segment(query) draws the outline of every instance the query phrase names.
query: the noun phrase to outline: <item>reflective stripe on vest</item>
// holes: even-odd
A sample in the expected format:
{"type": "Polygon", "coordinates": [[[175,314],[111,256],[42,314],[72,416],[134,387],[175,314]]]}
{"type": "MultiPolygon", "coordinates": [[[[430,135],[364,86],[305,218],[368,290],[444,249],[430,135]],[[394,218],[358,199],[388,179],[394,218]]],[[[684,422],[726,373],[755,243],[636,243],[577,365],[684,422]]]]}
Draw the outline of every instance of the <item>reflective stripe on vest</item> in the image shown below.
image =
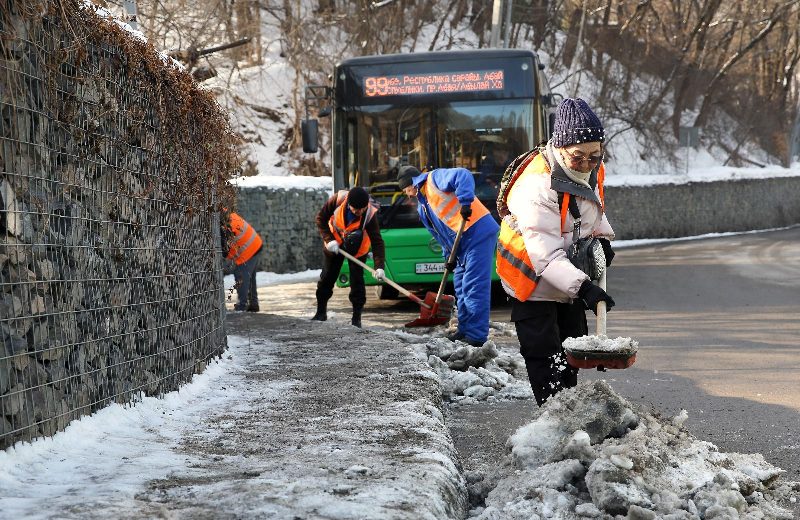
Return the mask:
{"type": "MultiPolygon", "coordinates": [[[[336,241],[341,245],[347,235],[358,229],[365,228],[377,212],[377,208],[371,201],[365,214],[357,218],[347,226],[345,223],[346,205],[348,190],[340,190],[337,194],[337,207],[333,214],[329,220],[329,228],[336,241]]],[[[354,256],[359,257],[366,255],[371,247],[371,241],[365,231],[362,235],[362,240],[358,250],[354,256]]]]}
{"type": "Polygon", "coordinates": [[[251,259],[262,246],[263,243],[261,238],[251,225],[245,221],[242,217],[235,213],[231,213],[230,218],[230,229],[235,235],[230,244],[230,248],[226,258],[234,261],[237,265],[241,265],[251,259]]]}
{"type": "MultiPolygon", "coordinates": [[[[454,193],[445,192],[436,187],[430,174],[420,189],[428,201],[429,204],[439,219],[453,231],[457,232],[461,224],[462,219],[460,215],[461,205],[454,193]]],[[[489,213],[488,209],[475,197],[471,205],[472,213],[464,228],[465,231],[481,218],[489,213]]]]}
{"type": "MultiPolygon", "coordinates": [[[[505,219],[501,223],[501,229],[498,237],[496,261],[496,268],[498,275],[514,292],[514,297],[521,301],[526,301],[534,291],[540,278],[536,273],[524,243],[524,239],[519,231],[511,227],[505,219]]],[[[546,162],[540,155],[534,159],[531,171],[524,171],[519,177],[524,175],[549,174],[546,162]]],[[[571,194],[564,192],[560,213],[560,227],[563,234],[571,194]]],[[[604,208],[603,186],[604,170],[602,163],[598,171],[598,185],[601,202],[604,208]]]]}
{"type": "Polygon", "coordinates": [[[503,220],[501,224],[498,239],[496,262],[496,269],[500,278],[513,289],[515,298],[524,302],[534,291],[539,279],[527,253],[522,235],[513,229],[503,220]]]}

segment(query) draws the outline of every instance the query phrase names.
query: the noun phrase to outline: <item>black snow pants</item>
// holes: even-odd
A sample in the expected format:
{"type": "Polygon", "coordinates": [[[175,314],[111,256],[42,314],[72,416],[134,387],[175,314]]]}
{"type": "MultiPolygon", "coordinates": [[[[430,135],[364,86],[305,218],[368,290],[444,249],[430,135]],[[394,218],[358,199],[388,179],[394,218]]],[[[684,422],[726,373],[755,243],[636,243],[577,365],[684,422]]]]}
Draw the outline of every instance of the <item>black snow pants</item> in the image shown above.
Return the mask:
{"type": "MultiPolygon", "coordinates": [[[[341,255],[324,254],[324,262],[320,278],[317,285],[316,296],[318,303],[325,303],[331,298],[335,284],[345,258],[341,255]]],[[[366,295],[364,279],[364,271],[362,267],[348,260],[350,275],[350,289],[349,298],[354,310],[360,311],[364,306],[366,302],[366,295]]],[[[358,259],[363,262],[366,262],[366,254],[358,259]]]]}
{"type": "Polygon", "coordinates": [[[572,303],[561,303],[549,301],[531,301],[521,302],[513,300],[511,319],[515,324],[520,344],[520,350],[525,361],[529,379],[535,399],[540,407],[551,396],[565,388],[576,387],[578,369],[568,365],[562,343],[567,338],[588,335],[588,330],[585,309],[582,301],[578,300],[572,303]]]}

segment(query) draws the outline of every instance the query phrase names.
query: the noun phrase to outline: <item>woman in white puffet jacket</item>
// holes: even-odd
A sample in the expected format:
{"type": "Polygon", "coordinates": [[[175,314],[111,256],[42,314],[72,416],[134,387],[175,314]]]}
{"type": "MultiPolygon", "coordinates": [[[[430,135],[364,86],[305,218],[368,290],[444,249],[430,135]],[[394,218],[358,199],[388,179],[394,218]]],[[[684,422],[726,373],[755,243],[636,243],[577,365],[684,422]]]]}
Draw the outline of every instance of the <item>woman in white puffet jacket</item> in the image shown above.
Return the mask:
{"type": "Polygon", "coordinates": [[[573,265],[567,256],[567,250],[575,238],[575,221],[579,222],[579,237],[583,238],[592,236],[600,238],[608,265],[614,254],[609,244],[615,235],[604,213],[602,183],[605,169],[602,160],[604,131],[599,119],[583,100],[568,98],[559,103],[552,137],[517,178],[507,195],[506,203],[517,234],[521,235],[524,246],[513,251],[514,246],[503,241],[503,229],[498,247],[498,269],[505,289],[512,299],[511,319],[515,324],[533,393],[540,407],[552,394],[577,384],[577,369],[567,364],[562,344],[567,337],[580,337],[588,334],[585,309],[596,311],[598,301],[605,301],[609,310],[614,304],[613,299],[602,289],[591,282],[588,275],[573,265]],[[525,269],[522,260],[534,268],[526,276],[503,277],[500,256],[511,260],[503,263],[503,269],[525,269]]]}

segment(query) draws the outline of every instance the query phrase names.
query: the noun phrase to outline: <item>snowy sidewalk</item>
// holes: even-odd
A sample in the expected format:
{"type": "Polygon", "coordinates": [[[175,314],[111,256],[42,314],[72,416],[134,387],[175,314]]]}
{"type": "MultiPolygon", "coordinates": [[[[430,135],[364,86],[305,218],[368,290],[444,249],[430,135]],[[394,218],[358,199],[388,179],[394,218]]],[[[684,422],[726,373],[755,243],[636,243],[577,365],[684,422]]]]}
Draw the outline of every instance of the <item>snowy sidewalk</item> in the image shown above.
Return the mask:
{"type": "Polygon", "coordinates": [[[456,466],[456,455],[442,416],[440,386],[433,371],[395,336],[359,330],[352,327],[262,314],[229,314],[228,331],[245,337],[229,336],[229,349],[222,361],[211,366],[187,386],[163,399],[148,398],[132,409],[113,406],[78,422],[55,437],[0,454],[0,510],[10,518],[118,517],[135,518],[171,517],[192,518],[463,518],[466,506],[465,484],[456,466]]]}
{"type": "Polygon", "coordinates": [[[757,454],[724,453],[711,443],[695,438],[684,427],[687,411],[672,418],[659,416],[615,393],[606,381],[585,381],[549,400],[543,408],[532,410],[521,357],[504,346],[508,327],[493,323],[492,340],[479,349],[445,340],[439,330],[422,336],[406,332],[360,330],[344,324],[264,314],[238,313],[228,315],[229,350],[189,384],[161,399],[147,398],[130,408],[113,405],[70,425],[63,433],[0,452],[0,518],[152,518],[423,519],[527,520],[533,518],[590,519],[791,519],[800,493],[800,483],[783,481],[784,472],[757,454]],[[476,431],[494,430],[489,422],[503,420],[490,409],[483,419],[459,412],[481,404],[489,406],[516,401],[522,405],[514,410],[531,418],[502,442],[502,453],[478,442],[473,455],[464,438],[477,440],[476,431]],[[455,422],[465,471],[463,476],[443,415],[455,422]]]}

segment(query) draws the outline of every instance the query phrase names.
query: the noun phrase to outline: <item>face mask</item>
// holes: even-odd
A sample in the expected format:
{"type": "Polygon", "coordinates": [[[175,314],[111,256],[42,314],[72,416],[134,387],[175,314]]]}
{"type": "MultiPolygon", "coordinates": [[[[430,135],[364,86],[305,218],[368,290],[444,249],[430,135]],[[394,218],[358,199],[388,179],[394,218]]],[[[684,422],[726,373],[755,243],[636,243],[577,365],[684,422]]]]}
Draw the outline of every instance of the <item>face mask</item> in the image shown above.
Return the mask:
{"type": "Polygon", "coordinates": [[[564,171],[569,179],[582,186],[589,187],[588,180],[591,174],[591,171],[584,173],[573,169],[568,166],[562,155],[560,150],[554,149],[549,141],[547,147],[550,148],[550,152],[564,171]]]}

